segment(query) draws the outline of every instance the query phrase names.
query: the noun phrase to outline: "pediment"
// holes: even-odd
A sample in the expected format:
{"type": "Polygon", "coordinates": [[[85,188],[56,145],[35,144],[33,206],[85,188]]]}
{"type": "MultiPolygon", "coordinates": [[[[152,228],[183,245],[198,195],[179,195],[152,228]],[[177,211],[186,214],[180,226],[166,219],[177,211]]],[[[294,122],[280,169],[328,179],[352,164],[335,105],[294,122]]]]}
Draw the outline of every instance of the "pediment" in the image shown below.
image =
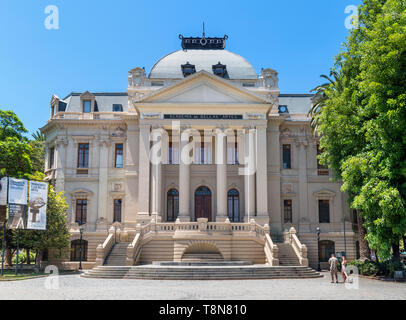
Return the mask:
{"type": "Polygon", "coordinates": [[[248,104],[269,103],[266,99],[228,82],[225,80],[215,76],[211,75],[204,71],[200,72],[187,78],[181,82],[160,90],[150,95],[145,97],[139,102],[146,103],[194,103],[213,104],[218,103],[227,104],[250,103],[248,104]]]}
{"type": "Polygon", "coordinates": [[[324,189],[313,193],[313,196],[319,199],[330,199],[335,197],[336,195],[336,193],[327,189],[324,189]]]}

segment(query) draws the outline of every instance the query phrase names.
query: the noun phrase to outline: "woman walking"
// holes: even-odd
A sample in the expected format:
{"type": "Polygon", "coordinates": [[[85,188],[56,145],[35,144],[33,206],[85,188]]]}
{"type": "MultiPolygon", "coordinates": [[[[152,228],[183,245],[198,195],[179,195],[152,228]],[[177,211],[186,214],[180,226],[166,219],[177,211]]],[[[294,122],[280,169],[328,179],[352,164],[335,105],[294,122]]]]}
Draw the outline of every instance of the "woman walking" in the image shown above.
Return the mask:
{"type": "Polygon", "coordinates": [[[341,270],[343,278],[343,282],[345,283],[347,281],[348,277],[346,270],[347,261],[345,257],[346,256],[342,256],[341,270]]]}

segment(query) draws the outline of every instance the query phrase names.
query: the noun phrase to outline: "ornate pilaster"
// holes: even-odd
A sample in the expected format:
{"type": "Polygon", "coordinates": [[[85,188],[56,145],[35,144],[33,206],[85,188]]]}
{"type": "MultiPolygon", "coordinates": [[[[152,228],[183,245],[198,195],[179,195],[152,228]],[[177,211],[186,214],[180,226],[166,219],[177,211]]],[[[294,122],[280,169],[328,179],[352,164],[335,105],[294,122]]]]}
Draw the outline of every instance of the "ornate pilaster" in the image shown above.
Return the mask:
{"type": "Polygon", "coordinates": [[[216,200],[217,204],[216,217],[215,221],[224,222],[227,217],[227,136],[223,129],[217,128],[215,131],[215,152],[216,174],[216,182],[217,198],[216,200]]]}
{"type": "Polygon", "coordinates": [[[99,171],[98,208],[97,214],[96,227],[97,231],[103,231],[107,230],[107,223],[108,225],[107,216],[107,210],[108,206],[107,202],[108,196],[108,167],[109,149],[111,142],[108,136],[100,136],[98,141],[99,151],[99,171]]]}
{"type": "Polygon", "coordinates": [[[55,141],[56,149],[56,157],[55,164],[56,162],[55,171],[55,180],[56,178],[55,188],[57,192],[64,191],[65,191],[65,178],[66,156],[66,149],[68,145],[68,138],[65,136],[58,136],[55,141]]]}
{"type": "Polygon", "coordinates": [[[190,205],[190,165],[192,161],[189,155],[192,147],[189,141],[191,133],[189,128],[184,126],[185,127],[181,127],[180,149],[179,170],[179,214],[178,218],[182,221],[190,221],[191,214],[190,205]]]}

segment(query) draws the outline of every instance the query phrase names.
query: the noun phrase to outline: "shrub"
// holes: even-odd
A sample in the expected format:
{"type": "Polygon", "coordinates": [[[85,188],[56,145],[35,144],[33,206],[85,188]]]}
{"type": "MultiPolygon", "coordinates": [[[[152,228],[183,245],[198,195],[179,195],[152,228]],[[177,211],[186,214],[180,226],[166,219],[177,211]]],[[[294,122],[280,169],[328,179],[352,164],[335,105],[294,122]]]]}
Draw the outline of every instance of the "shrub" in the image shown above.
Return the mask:
{"type": "MultiPolygon", "coordinates": [[[[19,252],[19,264],[23,264],[27,263],[27,255],[25,250],[19,252]]],[[[30,253],[31,263],[35,262],[35,253],[31,251],[30,253]]],[[[15,264],[16,264],[16,254],[15,254],[12,259],[12,263],[15,264]]]]}
{"type": "Polygon", "coordinates": [[[373,261],[367,260],[363,262],[359,260],[355,260],[348,263],[348,265],[351,265],[357,267],[359,271],[359,274],[369,276],[373,276],[379,273],[380,269],[377,263],[373,261]]]}
{"type": "Polygon", "coordinates": [[[393,276],[395,271],[400,271],[404,270],[404,266],[402,262],[398,260],[391,259],[383,262],[379,265],[380,269],[381,272],[385,275],[390,275],[392,278],[393,276]]]}

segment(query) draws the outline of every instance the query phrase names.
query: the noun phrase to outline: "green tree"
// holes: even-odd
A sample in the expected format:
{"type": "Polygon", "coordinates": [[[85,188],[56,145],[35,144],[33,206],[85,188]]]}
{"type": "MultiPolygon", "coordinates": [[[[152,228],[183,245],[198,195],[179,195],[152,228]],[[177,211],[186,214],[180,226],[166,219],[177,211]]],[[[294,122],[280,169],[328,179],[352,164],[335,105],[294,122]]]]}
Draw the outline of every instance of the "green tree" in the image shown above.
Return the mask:
{"type": "Polygon", "coordinates": [[[32,133],[33,140],[30,140],[29,143],[31,147],[31,154],[30,158],[32,163],[33,171],[35,172],[39,172],[43,173],[45,170],[45,135],[38,130],[33,134],[32,133]]]}
{"type": "Polygon", "coordinates": [[[5,111],[0,109],[0,141],[10,137],[15,137],[21,140],[26,140],[24,135],[27,131],[23,124],[14,112],[9,110],[5,111]]]}
{"type": "MultiPolygon", "coordinates": [[[[0,175],[8,175],[17,178],[23,178],[35,180],[43,180],[44,176],[44,148],[45,142],[43,134],[38,131],[33,135],[34,140],[28,140],[23,134],[27,132],[23,124],[12,111],[0,111],[0,175]]],[[[53,248],[61,250],[68,246],[69,233],[67,229],[66,220],[66,216],[67,204],[62,194],[55,192],[54,188],[50,186],[48,195],[47,212],[47,230],[43,231],[25,230],[20,231],[20,247],[29,250],[35,250],[37,253],[37,257],[41,257],[41,252],[48,248],[53,248]]],[[[8,229],[6,238],[7,254],[7,263],[11,265],[12,250],[16,250],[17,231],[8,229]]]]}
{"type": "Polygon", "coordinates": [[[371,248],[376,249],[381,257],[389,257],[391,250],[396,259],[399,255],[399,242],[406,232],[406,210],[405,206],[406,192],[406,44],[406,0],[365,0],[360,7],[359,28],[353,29],[342,51],[337,57],[333,71],[339,73],[339,80],[343,90],[336,90],[331,82],[323,92],[325,96],[322,107],[316,114],[317,130],[321,137],[322,153],[319,160],[331,168],[336,178],[343,181],[343,190],[349,193],[351,207],[357,210],[367,232],[366,237],[371,248]]]}

